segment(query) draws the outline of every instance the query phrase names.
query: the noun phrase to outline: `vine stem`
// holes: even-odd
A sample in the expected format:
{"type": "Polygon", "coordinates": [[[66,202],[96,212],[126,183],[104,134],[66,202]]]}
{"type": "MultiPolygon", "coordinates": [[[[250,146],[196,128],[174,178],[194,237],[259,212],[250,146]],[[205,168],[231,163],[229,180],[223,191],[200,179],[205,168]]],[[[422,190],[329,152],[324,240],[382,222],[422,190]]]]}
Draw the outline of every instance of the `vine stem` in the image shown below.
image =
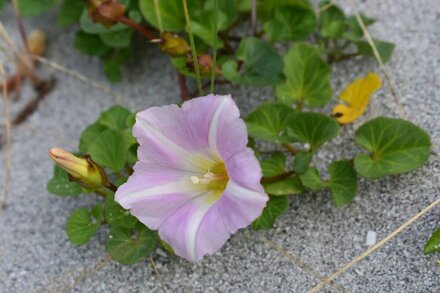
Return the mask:
{"type": "Polygon", "coordinates": [[[295,171],[291,170],[293,171],[290,171],[283,173],[279,175],[268,177],[262,177],[261,181],[259,182],[264,183],[272,183],[284,180],[295,174],[295,171]]]}
{"type": "Polygon", "coordinates": [[[157,37],[146,28],[127,17],[126,16],[122,16],[117,19],[120,23],[121,23],[125,24],[131,27],[137,31],[142,34],[150,41],[154,41],[158,39],[157,37]]]}
{"type": "Polygon", "coordinates": [[[211,69],[211,76],[210,93],[212,94],[214,93],[215,79],[216,64],[217,52],[217,37],[218,39],[217,33],[218,27],[217,29],[218,13],[218,0],[214,0],[214,28],[213,49],[212,47],[213,55],[213,61],[211,69]]]}
{"type": "Polygon", "coordinates": [[[199,95],[202,96],[203,94],[202,86],[201,81],[200,69],[199,67],[197,54],[195,46],[194,36],[193,36],[191,23],[190,19],[186,0],[182,0],[183,4],[184,12],[187,26],[187,30],[189,37],[192,51],[192,55],[194,64],[194,67],[196,72],[198,91],[199,89],[199,95]]]}
{"type": "Polygon", "coordinates": [[[117,190],[117,186],[116,186],[111,182],[109,182],[107,186],[105,186],[106,188],[113,192],[116,192],[117,190]]]}

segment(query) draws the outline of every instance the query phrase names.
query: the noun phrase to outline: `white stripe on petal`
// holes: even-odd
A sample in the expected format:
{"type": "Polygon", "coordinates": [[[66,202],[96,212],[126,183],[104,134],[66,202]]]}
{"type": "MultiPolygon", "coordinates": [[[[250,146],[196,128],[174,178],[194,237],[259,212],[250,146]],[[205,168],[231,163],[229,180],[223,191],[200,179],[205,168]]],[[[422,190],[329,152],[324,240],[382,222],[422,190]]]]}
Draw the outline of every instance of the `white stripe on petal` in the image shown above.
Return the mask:
{"type": "Polygon", "coordinates": [[[217,151],[218,154],[217,145],[217,136],[219,120],[220,115],[222,110],[224,106],[228,101],[227,99],[223,99],[217,109],[212,118],[211,123],[209,129],[209,143],[210,147],[217,151]]]}
{"type": "Polygon", "coordinates": [[[192,216],[188,223],[186,237],[186,244],[188,255],[191,260],[196,261],[197,259],[196,249],[196,245],[197,233],[205,216],[216,201],[210,201],[209,198],[210,194],[208,193],[193,199],[191,202],[199,206],[192,216]]]}
{"type": "Polygon", "coordinates": [[[153,196],[158,196],[167,194],[180,193],[187,193],[189,197],[195,196],[200,193],[201,187],[197,185],[193,184],[189,178],[185,178],[185,179],[167,183],[165,184],[155,186],[145,189],[126,194],[120,196],[117,200],[120,204],[124,206],[135,203],[137,201],[143,198],[153,196]]]}
{"type": "Polygon", "coordinates": [[[262,201],[266,202],[268,199],[267,195],[265,193],[261,193],[241,186],[230,179],[226,188],[228,195],[233,196],[239,199],[247,200],[252,201],[262,201]]]}
{"type": "Polygon", "coordinates": [[[141,119],[136,120],[140,123],[140,125],[144,130],[146,134],[153,134],[155,140],[156,139],[162,145],[179,156],[183,158],[187,156],[189,152],[185,149],[178,145],[167,137],[162,133],[141,119]]]}

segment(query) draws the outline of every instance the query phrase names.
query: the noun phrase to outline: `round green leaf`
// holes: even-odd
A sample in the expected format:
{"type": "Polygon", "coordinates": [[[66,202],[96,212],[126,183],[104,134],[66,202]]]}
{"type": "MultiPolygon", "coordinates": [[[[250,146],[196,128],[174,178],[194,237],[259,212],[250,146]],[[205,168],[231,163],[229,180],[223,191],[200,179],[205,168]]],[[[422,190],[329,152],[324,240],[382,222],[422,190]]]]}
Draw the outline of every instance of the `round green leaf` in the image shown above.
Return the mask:
{"type": "Polygon", "coordinates": [[[61,168],[55,165],[54,170],[54,175],[51,180],[48,181],[47,186],[47,190],[51,193],[55,195],[62,196],[74,196],[78,195],[82,192],[82,188],[78,184],[74,182],[70,182],[67,172],[61,168]]]}
{"type": "Polygon", "coordinates": [[[128,128],[127,124],[127,120],[131,114],[131,112],[127,109],[121,106],[117,105],[111,107],[107,110],[101,113],[100,117],[99,117],[97,122],[111,129],[116,130],[124,130],[128,128]]]}
{"type": "Polygon", "coordinates": [[[264,86],[273,85],[283,80],[281,73],[283,66],[283,62],[281,57],[273,47],[266,41],[251,37],[242,39],[239,48],[236,53],[238,60],[242,62],[239,69],[238,61],[232,60],[227,60],[222,66],[222,72],[225,78],[234,83],[245,85],[264,86]]]}
{"type": "Polygon", "coordinates": [[[326,187],[326,182],[323,181],[320,176],[319,172],[316,168],[312,167],[309,167],[304,174],[300,174],[300,178],[304,186],[314,191],[321,189],[326,187]]]}
{"type": "Polygon", "coordinates": [[[124,48],[128,47],[131,43],[131,38],[133,33],[133,29],[128,28],[123,30],[112,32],[108,32],[99,34],[99,36],[102,42],[106,45],[113,48],[124,48]]]}
{"type": "Polygon", "coordinates": [[[109,129],[101,133],[90,145],[88,151],[94,161],[101,165],[105,167],[111,168],[115,172],[120,170],[124,165],[126,161],[127,155],[127,149],[125,139],[123,132],[109,129]]]}
{"type": "Polygon", "coordinates": [[[108,223],[113,226],[117,226],[132,227],[138,222],[136,218],[131,215],[129,211],[122,208],[118,203],[114,201],[114,195],[112,194],[106,196],[105,204],[104,208],[105,218],[108,223]]]}
{"type": "Polygon", "coordinates": [[[273,103],[264,103],[258,107],[255,111],[249,114],[245,120],[248,130],[250,136],[261,139],[274,142],[288,142],[293,141],[287,136],[286,129],[291,123],[296,114],[295,110],[288,106],[283,104],[273,103]]]}
{"type": "Polygon", "coordinates": [[[263,186],[265,190],[266,193],[271,195],[278,196],[291,195],[300,194],[305,191],[304,190],[301,180],[296,176],[292,177],[290,177],[276,182],[270,183],[264,183],[263,186]]]}
{"type": "Polygon", "coordinates": [[[423,130],[410,122],[399,119],[382,117],[378,117],[364,124],[356,131],[355,140],[358,145],[370,152],[370,155],[364,154],[358,154],[355,159],[355,168],[360,175],[371,178],[377,178],[388,175],[408,172],[422,166],[427,160],[429,156],[431,148],[430,136],[423,130]]]}
{"type": "Polygon", "coordinates": [[[266,159],[261,161],[260,164],[262,170],[263,176],[267,177],[271,177],[279,175],[285,173],[286,156],[282,153],[275,153],[270,156],[270,157],[266,159]]]}
{"type": "Polygon", "coordinates": [[[72,243],[76,245],[81,245],[86,244],[97,231],[101,224],[102,213],[102,209],[99,203],[97,206],[96,204],[90,213],[86,208],[79,208],[73,212],[67,222],[66,227],[67,236],[72,243]]]}
{"type": "MultiPolygon", "coordinates": [[[[161,0],[158,1],[162,26],[165,31],[175,31],[173,32],[185,31],[186,23],[184,15],[183,4],[182,0],[161,0]]],[[[142,14],[147,21],[153,26],[159,30],[158,18],[156,14],[156,10],[154,0],[139,0],[139,4],[142,14]]],[[[199,8],[201,8],[200,2],[197,0],[186,0],[190,17],[199,8]]]]}
{"type": "Polygon", "coordinates": [[[95,56],[102,56],[109,52],[110,48],[105,44],[102,41],[97,35],[90,34],[80,31],[76,33],[74,41],[74,47],[79,51],[85,54],[95,56]]]}
{"type": "Polygon", "coordinates": [[[336,161],[331,164],[328,169],[329,170],[330,178],[329,182],[327,184],[332,194],[333,200],[336,206],[342,206],[351,203],[357,192],[357,178],[356,173],[351,163],[345,160],[336,161]]]}
{"type": "Polygon", "coordinates": [[[426,254],[440,251],[440,228],[438,228],[431,236],[424,248],[424,253],[426,254]]]}
{"type": "Polygon", "coordinates": [[[73,24],[78,22],[86,4],[82,1],[74,0],[64,0],[60,9],[57,22],[62,27],[73,24]]]}
{"type": "Polygon", "coordinates": [[[82,133],[80,139],[79,145],[79,149],[83,154],[87,154],[90,144],[103,132],[108,129],[108,128],[102,125],[97,122],[95,122],[87,127],[82,133]]]}
{"type": "Polygon", "coordinates": [[[307,107],[322,107],[332,98],[332,90],[330,82],[331,78],[331,71],[329,65],[321,58],[319,50],[311,45],[303,44],[297,44],[290,49],[284,57],[284,73],[286,77],[286,83],[276,86],[276,94],[279,100],[289,104],[296,102],[304,102],[307,107]]]}
{"type": "Polygon", "coordinates": [[[274,42],[285,40],[296,41],[301,40],[305,38],[314,31],[317,23],[315,14],[312,9],[294,5],[287,5],[283,6],[278,6],[275,10],[274,16],[264,23],[264,29],[267,33],[271,41],[274,42]]]}
{"type": "Polygon", "coordinates": [[[319,113],[309,112],[303,112],[297,114],[291,121],[287,130],[287,135],[295,139],[296,141],[308,143],[311,145],[311,151],[313,152],[323,144],[328,141],[334,138],[338,135],[339,131],[339,126],[335,119],[329,117],[319,113]]]}
{"type": "MultiPolygon", "coordinates": [[[[343,36],[346,26],[346,20],[344,12],[335,4],[320,12],[320,28],[321,26],[320,32],[323,37],[330,38],[340,38],[343,36]]],[[[326,0],[320,2],[320,8],[329,5],[330,1],[326,0]]]]}
{"type": "Polygon", "coordinates": [[[128,265],[136,263],[149,256],[155,246],[158,237],[156,232],[150,230],[140,223],[138,223],[134,229],[119,226],[117,227],[112,227],[108,239],[106,247],[113,259],[123,264],[128,265]]]}
{"type": "Polygon", "coordinates": [[[299,152],[296,154],[295,155],[293,163],[293,169],[296,173],[300,174],[305,173],[313,157],[313,153],[311,152],[299,152]]]}
{"type": "Polygon", "coordinates": [[[266,205],[262,213],[252,224],[253,228],[256,230],[263,230],[272,228],[274,223],[276,219],[285,213],[289,205],[287,196],[270,196],[269,200],[266,205]]]}

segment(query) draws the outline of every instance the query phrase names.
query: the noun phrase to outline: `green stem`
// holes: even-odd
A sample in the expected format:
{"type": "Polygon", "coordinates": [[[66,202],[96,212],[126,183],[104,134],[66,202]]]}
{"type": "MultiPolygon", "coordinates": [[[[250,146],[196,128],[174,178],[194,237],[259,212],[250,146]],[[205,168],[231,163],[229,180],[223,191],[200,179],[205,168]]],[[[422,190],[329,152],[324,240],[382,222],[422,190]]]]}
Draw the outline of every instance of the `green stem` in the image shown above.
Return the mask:
{"type": "Polygon", "coordinates": [[[106,188],[113,192],[116,192],[117,191],[117,187],[111,182],[109,182],[107,186],[105,186],[106,188]]]}
{"type": "Polygon", "coordinates": [[[203,96],[203,92],[202,88],[200,72],[198,61],[198,58],[195,46],[194,38],[188,10],[187,4],[186,0],[182,0],[183,4],[185,17],[187,25],[187,30],[189,37],[191,46],[194,65],[196,73],[197,80],[197,84],[200,96],[203,96]]]}
{"type": "Polygon", "coordinates": [[[263,183],[274,183],[280,181],[281,181],[290,177],[295,174],[295,171],[292,170],[275,176],[267,177],[263,177],[260,182],[263,183]]]}
{"type": "Polygon", "coordinates": [[[129,18],[124,16],[122,16],[117,19],[117,20],[121,23],[125,24],[131,27],[137,31],[142,34],[150,41],[157,40],[157,37],[152,34],[149,30],[142,26],[137,23],[129,18]]]}
{"type": "Polygon", "coordinates": [[[212,51],[213,49],[213,60],[211,70],[211,78],[210,93],[212,94],[214,93],[215,79],[216,68],[217,48],[217,37],[218,39],[217,32],[218,4],[218,0],[214,0],[214,31],[213,46],[212,51]]]}

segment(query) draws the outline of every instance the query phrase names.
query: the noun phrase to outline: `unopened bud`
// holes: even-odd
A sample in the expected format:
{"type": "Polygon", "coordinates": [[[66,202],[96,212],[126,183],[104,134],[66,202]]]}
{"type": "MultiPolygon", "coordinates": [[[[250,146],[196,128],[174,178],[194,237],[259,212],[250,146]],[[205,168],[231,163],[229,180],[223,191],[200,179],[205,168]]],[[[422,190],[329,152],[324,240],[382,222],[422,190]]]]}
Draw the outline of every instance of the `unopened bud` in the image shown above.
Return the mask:
{"type": "MultiPolygon", "coordinates": [[[[202,75],[206,75],[211,74],[213,64],[213,60],[211,56],[207,54],[202,54],[198,56],[198,61],[200,72],[202,75]]],[[[194,71],[194,67],[192,58],[188,58],[187,62],[187,66],[193,71],[194,71]]],[[[215,75],[221,75],[221,71],[220,67],[216,64],[215,71],[215,75]]]]}
{"type": "Polygon", "coordinates": [[[38,29],[31,31],[27,39],[27,42],[30,53],[34,56],[41,56],[44,54],[46,46],[46,34],[42,30],[38,29]]]}
{"type": "Polygon", "coordinates": [[[85,188],[90,189],[94,189],[110,185],[106,174],[102,167],[93,161],[90,156],[87,155],[82,158],[77,157],[61,148],[53,148],[49,150],[49,155],[52,160],[59,166],[67,172],[70,180],[76,182],[85,188]]]}
{"type": "Polygon", "coordinates": [[[119,18],[125,14],[125,6],[121,4],[116,0],[86,0],[88,13],[91,20],[95,23],[101,23],[104,27],[109,28],[119,22],[119,18]]]}
{"type": "Polygon", "coordinates": [[[161,42],[159,46],[160,46],[161,51],[173,57],[183,56],[190,52],[191,51],[191,47],[190,47],[185,39],[175,34],[169,32],[165,32],[161,34],[161,42]]]}

